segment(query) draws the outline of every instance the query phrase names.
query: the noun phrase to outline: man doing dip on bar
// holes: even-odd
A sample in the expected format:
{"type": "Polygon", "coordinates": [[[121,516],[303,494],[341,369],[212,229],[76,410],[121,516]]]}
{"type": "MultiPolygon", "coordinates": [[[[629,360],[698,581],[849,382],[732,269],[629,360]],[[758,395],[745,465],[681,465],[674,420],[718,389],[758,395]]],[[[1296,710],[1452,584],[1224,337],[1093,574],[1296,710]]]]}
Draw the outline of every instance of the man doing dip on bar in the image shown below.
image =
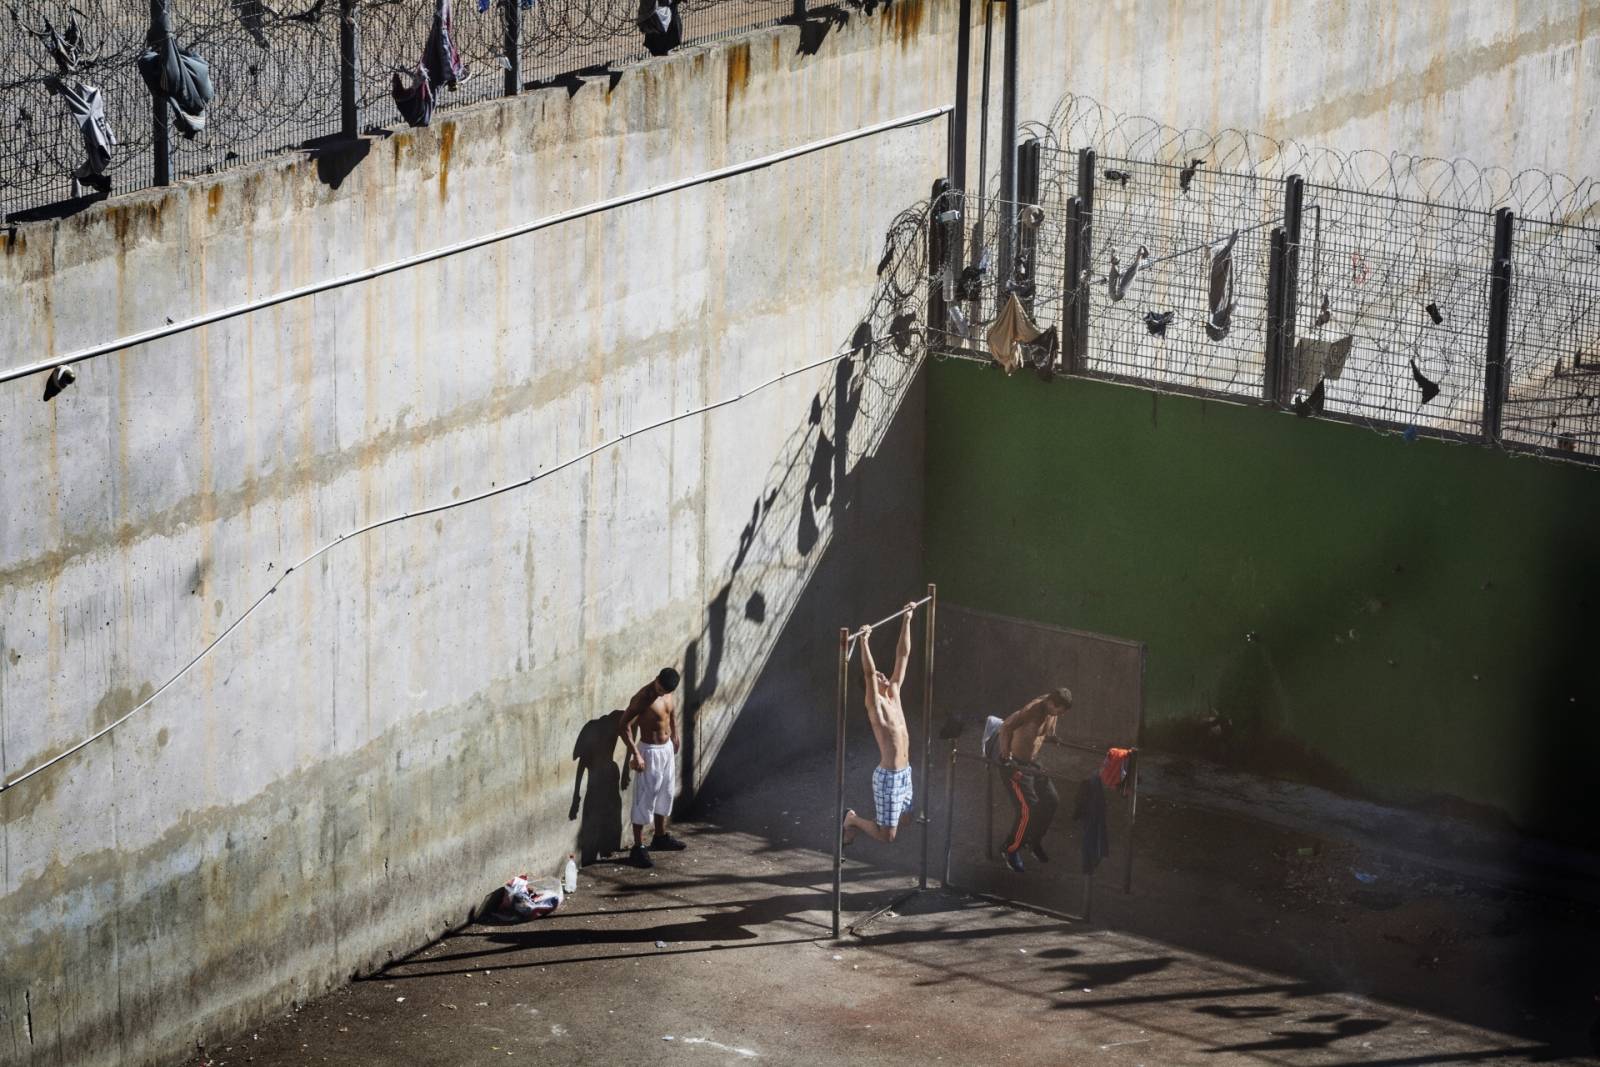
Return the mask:
{"type": "Polygon", "coordinates": [[[859,831],[885,843],[893,843],[900,820],[913,806],[913,790],[908,733],[901,701],[901,691],[911,653],[911,626],[914,604],[908,603],[904,609],[893,674],[887,678],[876,669],[870,646],[872,627],[864,627],[859,639],[867,715],[880,751],[880,763],[873,773],[874,822],[861,818],[853,809],[846,812],[844,822],[844,844],[849,845],[859,831]]]}
{"type": "Polygon", "coordinates": [[[643,843],[644,824],[654,821],[654,831],[650,851],[678,851],[687,847],[667,831],[666,825],[675,795],[676,777],[676,755],[680,745],[674,693],[680,681],[679,672],[669,667],[661,670],[656,678],[636,693],[619,723],[618,731],[626,747],[631,768],[636,773],[631,815],[635,843],[628,858],[634,866],[649,868],[655,865],[643,843]],[[642,744],[635,744],[635,730],[641,735],[642,744]]]}
{"type": "Polygon", "coordinates": [[[1049,861],[1041,843],[1053,820],[1059,801],[1053,781],[1043,773],[1038,758],[1046,739],[1055,739],[1059,716],[1072,707],[1072,691],[1063,687],[1034,699],[1006,718],[1000,726],[993,742],[1016,814],[1016,822],[1005,844],[1005,860],[1012,870],[1021,873],[1024,869],[1020,854],[1021,847],[1027,846],[1041,863],[1049,861]]]}

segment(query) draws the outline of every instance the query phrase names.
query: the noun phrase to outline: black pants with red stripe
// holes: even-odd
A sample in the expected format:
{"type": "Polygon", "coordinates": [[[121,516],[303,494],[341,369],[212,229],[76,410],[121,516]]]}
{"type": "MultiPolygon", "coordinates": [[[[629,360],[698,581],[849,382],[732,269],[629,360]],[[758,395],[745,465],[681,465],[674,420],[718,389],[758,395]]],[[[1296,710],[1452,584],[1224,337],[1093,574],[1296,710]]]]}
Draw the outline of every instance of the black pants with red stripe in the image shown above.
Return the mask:
{"type": "Polygon", "coordinates": [[[1007,792],[1016,811],[1015,823],[1004,844],[1006,852],[1014,852],[1027,845],[1035,845],[1041,842],[1053,821],[1060,800],[1054,782],[1040,772],[1038,763],[1023,763],[1006,776],[1007,792]]]}

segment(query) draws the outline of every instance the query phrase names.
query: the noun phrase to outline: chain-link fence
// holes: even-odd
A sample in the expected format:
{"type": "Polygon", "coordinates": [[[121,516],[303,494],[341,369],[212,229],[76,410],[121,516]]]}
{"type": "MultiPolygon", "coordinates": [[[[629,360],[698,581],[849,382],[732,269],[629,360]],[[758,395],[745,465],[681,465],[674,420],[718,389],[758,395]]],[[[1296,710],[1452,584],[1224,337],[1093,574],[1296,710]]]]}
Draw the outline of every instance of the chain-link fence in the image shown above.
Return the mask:
{"type": "Polygon", "coordinates": [[[1399,433],[1475,441],[1600,461],[1600,192],[1595,183],[1533,172],[1514,174],[1410,157],[1317,152],[1235,131],[1215,137],[1110,114],[1075,97],[1051,126],[1031,124],[1018,151],[1018,202],[969,193],[945,198],[944,261],[934,263],[936,351],[991,360],[1011,368],[1035,364],[1041,349],[1016,345],[1007,304],[1014,293],[1027,316],[1026,333],[1055,327],[1060,346],[1040,372],[1062,370],[1170,390],[1259,402],[1399,433]],[[1079,135],[1115,148],[1118,155],[1061,145],[1079,135]],[[1523,216],[1539,209],[1561,212],[1555,217],[1523,216]]]}
{"type": "Polygon", "coordinates": [[[460,66],[429,89],[435,109],[459,107],[585,71],[610,69],[679,47],[704,43],[804,15],[803,0],[613,0],[319,0],[13,0],[0,10],[12,31],[12,45],[0,59],[0,120],[11,133],[10,150],[0,157],[0,219],[53,211],[74,198],[122,193],[219,170],[328,138],[403,125],[404,121],[393,91],[396,74],[410,84],[441,21],[460,66]],[[187,137],[174,128],[139,72],[140,56],[169,34],[152,28],[164,9],[173,43],[202,60],[214,94],[206,104],[204,128],[187,137]]]}

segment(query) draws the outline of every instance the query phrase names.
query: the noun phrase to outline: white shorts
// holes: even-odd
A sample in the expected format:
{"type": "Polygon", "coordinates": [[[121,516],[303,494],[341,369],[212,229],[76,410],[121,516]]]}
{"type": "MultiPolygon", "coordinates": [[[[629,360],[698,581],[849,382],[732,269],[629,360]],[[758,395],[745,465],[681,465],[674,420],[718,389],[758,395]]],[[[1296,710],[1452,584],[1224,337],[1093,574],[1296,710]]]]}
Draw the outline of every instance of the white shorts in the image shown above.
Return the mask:
{"type": "Polygon", "coordinates": [[[670,815],[675,793],[676,751],[671,742],[660,744],[641,743],[638,747],[646,768],[635,776],[631,816],[631,824],[642,826],[652,822],[653,815],[670,815]]]}

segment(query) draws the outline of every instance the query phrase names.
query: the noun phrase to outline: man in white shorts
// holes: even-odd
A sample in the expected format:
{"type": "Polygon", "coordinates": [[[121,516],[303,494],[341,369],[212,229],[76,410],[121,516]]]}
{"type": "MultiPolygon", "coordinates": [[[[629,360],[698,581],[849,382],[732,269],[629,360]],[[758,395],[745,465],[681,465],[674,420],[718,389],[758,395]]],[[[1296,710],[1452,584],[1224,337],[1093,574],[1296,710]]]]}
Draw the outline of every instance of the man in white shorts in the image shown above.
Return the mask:
{"type": "Polygon", "coordinates": [[[656,678],[636,693],[621,720],[618,729],[626,748],[635,777],[631,816],[635,841],[628,858],[633,865],[645,868],[654,867],[650,851],[680,851],[686,845],[667,831],[667,822],[676,792],[676,758],[680,743],[674,693],[680,681],[679,672],[669,667],[661,670],[656,678]],[[649,852],[643,843],[644,825],[653,822],[654,833],[649,852]],[[635,743],[636,731],[642,740],[635,743]]]}
{"type": "Polygon", "coordinates": [[[885,843],[893,843],[901,819],[913,806],[912,770],[909,761],[909,737],[901,702],[901,689],[911,653],[911,624],[914,605],[908,604],[904,610],[893,675],[886,677],[876,669],[870,647],[871,627],[867,627],[859,639],[868,717],[880,750],[880,762],[873,775],[874,821],[863,819],[853,810],[847,810],[844,821],[844,844],[851,844],[858,831],[885,843]]]}

